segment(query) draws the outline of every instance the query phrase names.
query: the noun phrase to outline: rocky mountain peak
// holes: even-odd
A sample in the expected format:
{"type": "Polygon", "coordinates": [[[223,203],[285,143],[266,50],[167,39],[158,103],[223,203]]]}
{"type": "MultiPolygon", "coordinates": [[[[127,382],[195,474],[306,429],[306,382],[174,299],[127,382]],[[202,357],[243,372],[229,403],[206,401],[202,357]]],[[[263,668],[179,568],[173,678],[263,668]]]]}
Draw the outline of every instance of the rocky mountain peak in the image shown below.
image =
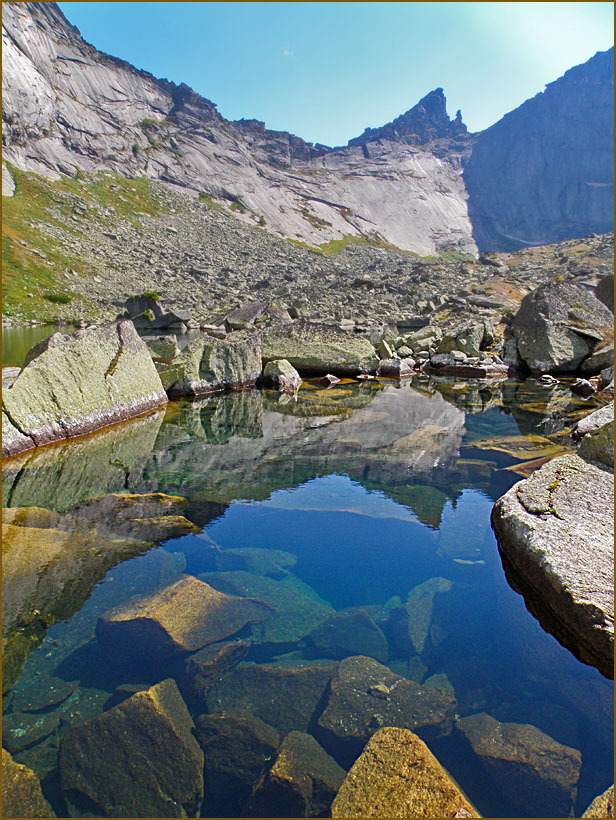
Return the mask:
{"type": "Polygon", "coordinates": [[[366,128],[362,135],[349,141],[348,146],[362,145],[382,139],[406,143],[410,145],[424,145],[440,138],[448,138],[463,137],[468,134],[467,126],[462,122],[461,110],[457,111],[455,120],[451,120],[446,109],[446,99],[443,89],[439,87],[430,92],[424,97],[412,108],[389,123],[377,129],[366,128]]]}

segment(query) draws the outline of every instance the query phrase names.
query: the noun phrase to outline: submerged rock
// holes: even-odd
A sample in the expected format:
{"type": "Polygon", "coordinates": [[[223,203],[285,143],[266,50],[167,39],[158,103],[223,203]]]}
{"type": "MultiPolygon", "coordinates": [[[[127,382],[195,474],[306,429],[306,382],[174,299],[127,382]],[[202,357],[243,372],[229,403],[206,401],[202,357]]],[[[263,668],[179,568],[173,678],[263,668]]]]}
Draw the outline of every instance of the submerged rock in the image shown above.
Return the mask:
{"type": "Polygon", "coordinates": [[[212,644],[203,648],[186,659],[181,670],[178,683],[183,695],[189,704],[197,703],[200,708],[204,706],[207,694],[220,680],[225,674],[236,666],[245,656],[249,647],[247,643],[240,641],[233,641],[212,644]]]}
{"type": "Polygon", "coordinates": [[[422,740],[405,728],[381,728],[372,736],[361,755],[352,766],[333,803],[331,813],[333,818],[356,817],[395,817],[414,818],[481,817],[476,810],[441,766],[422,740]]]}
{"type": "Polygon", "coordinates": [[[303,381],[296,369],[285,359],[279,359],[267,362],[263,370],[263,381],[271,384],[280,391],[291,394],[295,394],[303,381]]]}
{"type": "Polygon", "coordinates": [[[327,686],[338,668],[338,663],[334,661],[299,661],[261,664],[242,664],[230,672],[221,683],[212,689],[207,696],[207,708],[210,713],[239,709],[249,712],[274,727],[283,735],[293,730],[307,732],[313,721],[317,707],[327,686]]]}
{"type": "Polygon", "coordinates": [[[3,456],[10,456],[32,447],[89,433],[116,422],[125,420],[166,403],[167,398],[153,362],[145,344],[139,337],[131,321],[124,321],[108,328],[92,328],[78,331],[72,335],[55,334],[32,348],[22,370],[11,386],[3,391],[3,408],[9,426],[3,432],[3,456]]]}
{"type": "Polygon", "coordinates": [[[524,595],[528,607],[551,632],[580,659],[595,666],[607,677],[613,677],[614,605],[613,518],[610,514],[613,502],[613,472],[603,464],[590,462],[573,453],[554,459],[538,469],[527,479],[517,484],[496,502],[491,518],[509,581],[524,595]]]}
{"type": "Polygon", "coordinates": [[[211,817],[225,816],[230,817],[239,817],[253,785],[267,763],[275,753],[280,743],[280,738],[276,729],[245,711],[234,710],[210,715],[202,715],[196,719],[196,736],[205,756],[205,795],[204,811],[211,817]]]}
{"type": "Polygon", "coordinates": [[[388,625],[396,648],[405,653],[414,652],[421,655],[424,650],[425,642],[429,634],[432,617],[433,605],[435,595],[449,591],[453,585],[447,578],[433,577],[415,587],[410,591],[405,605],[392,609],[388,625]]]}
{"type": "Polygon", "coordinates": [[[58,726],[60,721],[57,714],[40,714],[36,715],[14,711],[3,715],[2,722],[2,743],[10,753],[15,754],[30,746],[37,744],[53,733],[58,726]]]}
{"type": "Polygon", "coordinates": [[[275,328],[262,333],[261,352],[264,363],[277,359],[285,359],[302,374],[332,374],[338,376],[355,376],[360,373],[375,373],[379,363],[379,359],[371,343],[366,339],[341,330],[337,327],[298,320],[280,329],[275,328]]]}
{"type": "Polygon", "coordinates": [[[537,816],[554,817],[568,815],[575,800],[581,767],[581,755],[578,750],[562,745],[530,724],[500,723],[485,712],[456,720],[456,726],[466,737],[475,753],[492,779],[504,795],[515,804],[531,807],[537,816]]]}
{"type": "Polygon", "coordinates": [[[286,736],[278,751],[272,766],[254,785],[244,813],[255,817],[317,817],[328,816],[331,804],[345,777],[345,772],[325,751],[311,735],[293,730],[286,736]]]}
{"type": "Polygon", "coordinates": [[[43,796],[39,781],[33,771],[24,765],[14,762],[10,754],[2,748],[2,817],[7,818],[51,818],[56,816],[43,796]]]}
{"type": "Polygon", "coordinates": [[[239,331],[223,339],[206,336],[196,339],[188,344],[177,358],[172,361],[167,368],[160,371],[160,378],[170,397],[195,396],[254,385],[261,374],[262,365],[259,334],[239,331]]]}
{"type": "Polygon", "coordinates": [[[603,793],[594,799],[586,811],[582,814],[582,818],[614,818],[614,786],[612,785],[603,793]]]}
{"type": "Polygon", "coordinates": [[[297,555],[283,550],[252,547],[244,547],[244,548],[217,550],[214,558],[217,570],[222,571],[233,571],[242,570],[254,574],[267,576],[276,580],[283,579],[297,563],[297,555]]]}
{"type": "Polygon", "coordinates": [[[173,680],[167,679],[145,691],[136,693],[120,704],[97,717],[71,729],[64,738],[60,747],[59,766],[63,792],[68,804],[74,807],[73,816],[81,816],[84,812],[99,811],[101,817],[198,817],[203,796],[203,753],[191,732],[194,724],[173,680]]]}
{"type": "Polygon", "coordinates": [[[395,674],[389,669],[371,658],[356,656],[342,660],[332,680],[325,708],[318,720],[318,738],[342,765],[350,765],[359,755],[368,739],[381,727],[392,726],[409,729],[427,738],[449,733],[457,703],[455,698],[436,688],[422,686],[395,674]]]}
{"type": "Polygon", "coordinates": [[[387,640],[383,632],[366,611],[360,608],[353,608],[336,612],[317,626],[310,634],[310,639],[316,648],[329,657],[340,658],[350,655],[361,654],[386,663],[388,658],[388,647],[387,640]]]}
{"type": "Polygon", "coordinates": [[[279,580],[243,571],[206,573],[199,576],[207,583],[218,589],[231,595],[251,596],[267,602],[274,610],[269,618],[251,629],[252,640],[265,643],[285,643],[296,642],[305,636],[324,618],[333,612],[332,607],[318,597],[312,588],[290,575],[286,576],[279,580]]]}
{"type": "Polygon", "coordinates": [[[97,620],[96,631],[97,638],[117,656],[124,658],[164,658],[199,649],[204,646],[221,640],[237,632],[248,623],[257,623],[268,618],[273,609],[263,601],[226,595],[191,576],[185,576],[163,589],[150,594],[138,596],[126,605],[112,610],[97,620]]]}
{"type": "Polygon", "coordinates": [[[575,371],[582,361],[590,355],[597,343],[605,339],[613,324],[613,315],[607,307],[581,285],[573,282],[548,282],[525,296],[513,321],[512,328],[520,355],[532,372],[543,372],[558,373],[575,371]]]}

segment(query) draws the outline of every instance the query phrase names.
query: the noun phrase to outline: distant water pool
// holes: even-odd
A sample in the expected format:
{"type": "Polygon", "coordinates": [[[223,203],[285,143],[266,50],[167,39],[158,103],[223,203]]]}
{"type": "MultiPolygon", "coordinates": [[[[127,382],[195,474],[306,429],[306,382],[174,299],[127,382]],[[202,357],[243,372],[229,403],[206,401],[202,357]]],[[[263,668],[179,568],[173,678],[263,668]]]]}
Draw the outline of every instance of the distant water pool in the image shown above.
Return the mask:
{"type": "MultiPolygon", "coordinates": [[[[426,741],[484,817],[580,816],[594,797],[613,782],[613,683],[579,661],[544,631],[506,581],[489,520],[493,502],[522,476],[532,460],[572,449],[568,433],[576,418],[594,408],[573,396],[566,386],[541,386],[530,380],[488,383],[419,377],[406,383],[345,381],[328,390],[307,381],[295,401],[271,391],[243,391],[193,402],[171,403],[166,411],[93,436],[43,449],[3,463],[3,506],[53,510],[65,515],[86,499],[110,493],[164,493],[187,498],[186,516],[204,532],[163,541],[157,546],[96,573],[79,552],[62,564],[48,552],[47,563],[27,575],[11,574],[10,554],[3,580],[5,605],[5,714],[13,721],[44,715],[52,730],[14,753],[14,759],[34,768],[58,816],[67,816],[57,752],[70,728],[111,708],[137,688],[179,676],[177,662],[118,662],[94,636],[98,617],[135,596],[165,587],[184,575],[198,577],[221,591],[275,601],[271,625],[248,627],[232,639],[248,641],[249,650],[241,665],[312,664],[371,652],[352,635],[353,651],[334,650],[316,639],[318,624],[337,613],[366,612],[386,640],[386,656],[379,659],[395,674],[418,683],[442,687],[456,703],[451,730],[426,741]],[[515,798],[480,762],[455,724],[456,719],[484,713],[503,723],[528,724],[582,755],[580,777],[567,812],[537,763],[535,785],[521,785],[515,798]],[[409,617],[412,626],[399,630],[400,619],[409,617]]],[[[213,786],[203,805],[202,816],[238,816],[241,806],[222,800],[213,786]]],[[[219,701],[234,704],[235,671],[216,684],[219,701]]],[[[319,732],[317,702],[309,730],[339,760],[339,749],[319,732]]],[[[219,713],[215,698],[190,707],[194,719],[203,712],[219,713]]],[[[274,693],[282,711],[295,694],[282,688],[274,693]]],[[[23,511],[35,533],[42,513],[23,511]]],[[[219,775],[206,758],[206,786],[219,775]]],[[[113,532],[113,521],[94,521],[93,526],[113,532]]],[[[265,703],[273,694],[264,690],[254,696],[265,703]]]]}

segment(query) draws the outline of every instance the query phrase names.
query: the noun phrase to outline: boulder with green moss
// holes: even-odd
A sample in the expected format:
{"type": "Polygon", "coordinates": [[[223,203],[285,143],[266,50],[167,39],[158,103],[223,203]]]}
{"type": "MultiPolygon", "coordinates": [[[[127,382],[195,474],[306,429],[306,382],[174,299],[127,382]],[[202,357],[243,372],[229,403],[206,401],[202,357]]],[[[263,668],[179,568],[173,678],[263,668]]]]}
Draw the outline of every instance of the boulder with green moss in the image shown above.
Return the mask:
{"type": "Polygon", "coordinates": [[[33,347],[22,370],[9,388],[3,390],[3,415],[10,426],[6,426],[7,438],[3,440],[3,456],[13,455],[31,447],[92,432],[113,423],[133,417],[166,403],[167,397],[145,343],[139,338],[131,321],[124,321],[107,328],[88,328],[69,335],[57,333],[33,347]]]}

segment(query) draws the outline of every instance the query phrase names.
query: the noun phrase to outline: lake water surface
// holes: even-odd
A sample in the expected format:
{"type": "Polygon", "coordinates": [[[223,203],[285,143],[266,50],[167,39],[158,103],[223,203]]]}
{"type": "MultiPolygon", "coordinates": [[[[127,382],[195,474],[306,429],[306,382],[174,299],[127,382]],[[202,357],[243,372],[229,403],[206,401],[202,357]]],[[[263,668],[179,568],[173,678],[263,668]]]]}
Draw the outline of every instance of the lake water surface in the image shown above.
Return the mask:
{"type": "MultiPolygon", "coordinates": [[[[525,474],[525,463],[572,449],[568,433],[577,418],[596,407],[573,397],[566,386],[546,387],[529,380],[490,384],[421,377],[406,383],[345,381],[328,390],[306,381],[295,401],[271,391],[248,390],[193,402],[171,403],[167,409],[88,437],[47,447],[3,463],[3,507],[39,507],[63,514],[90,498],[110,493],[164,493],[187,498],[186,516],[204,532],[164,540],[153,530],[147,539],[158,543],[140,554],[108,553],[105,564],[83,550],[76,532],[74,556],[11,572],[10,551],[4,580],[5,706],[10,725],[44,716],[49,728],[13,756],[36,771],[58,816],[66,816],[58,769],[58,746],[71,727],[112,707],[137,688],[177,675],[177,664],[118,663],[95,638],[96,620],[114,606],[174,582],[183,574],[197,577],[225,592],[275,600],[278,620],[264,631],[250,626],[237,635],[251,646],[241,665],[310,662],[371,653],[328,649],[309,635],[335,611],[363,608],[387,637],[387,656],[380,659],[396,674],[455,694],[457,717],[485,713],[505,723],[529,724],[582,754],[575,817],[613,781],[613,686],[594,669],[579,662],[540,626],[505,578],[489,518],[494,501],[525,474]],[[421,599],[412,639],[396,630],[392,612],[421,599]]],[[[544,812],[550,789],[521,789],[514,801],[483,768],[457,729],[427,743],[485,817],[563,816],[555,797],[553,814],[544,812]]],[[[204,816],[236,815],[237,807],[206,798],[204,816]]],[[[218,683],[219,702],[234,703],[232,676],[218,683]]],[[[24,512],[28,526],[40,527],[40,513],[24,512]]],[[[113,520],[93,522],[102,532],[114,533],[113,520]]],[[[280,689],[275,695],[281,705],[294,694],[280,689]]],[[[191,705],[194,716],[217,707],[191,705]]]]}

